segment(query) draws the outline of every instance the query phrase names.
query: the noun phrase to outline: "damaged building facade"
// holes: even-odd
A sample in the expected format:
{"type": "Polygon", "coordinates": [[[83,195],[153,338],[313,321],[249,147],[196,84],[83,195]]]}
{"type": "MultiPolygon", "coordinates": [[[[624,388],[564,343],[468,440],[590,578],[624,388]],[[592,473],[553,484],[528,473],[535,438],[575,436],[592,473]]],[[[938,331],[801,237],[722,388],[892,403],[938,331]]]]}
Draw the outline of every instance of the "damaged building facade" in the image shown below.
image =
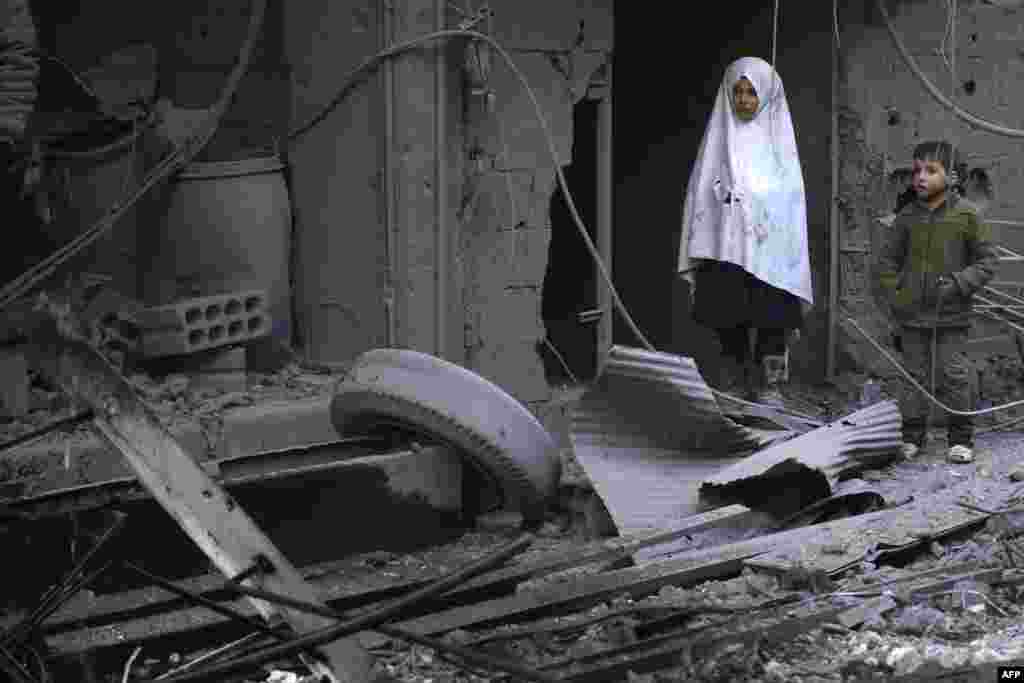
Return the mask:
{"type": "MultiPolygon", "coordinates": [[[[210,165],[145,198],[70,269],[110,276],[121,293],[152,305],[225,285],[270,287],[276,335],[316,363],[342,365],[369,348],[392,346],[430,352],[477,371],[532,407],[541,407],[561,381],[592,378],[609,344],[641,345],[617,315],[557,182],[556,163],[564,172],[578,211],[638,326],[659,349],[696,357],[709,381],[715,382],[717,350],[710,334],[689,321],[688,293],[674,273],[683,190],[723,68],[740,54],[771,53],[771,9],[751,7],[746,23],[721,29],[716,53],[673,44],[671,30],[652,26],[643,14],[605,2],[577,2],[549,11],[518,2],[483,6],[358,2],[286,7],[274,2],[235,101],[197,162],[210,165]],[[493,36],[515,63],[516,74],[490,44],[459,38],[431,43],[367,64],[386,45],[461,26],[493,36]],[[661,68],[674,77],[656,88],[643,78],[661,68]]],[[[838,157],[831,160],[830,59],[835,39],[830,13],[781,16],[776,45],[778,67],[786,82],[804,169],[815,304],[791,356],[795,375],[813,381],[838,370],[861,368],[892,375],[843,322],[840,308],[855,313],[880,340],[890,336],[873,287],[872,267],[884,227],[876,219],[894,206],[915,140],[953,135],[997,186],[992,212],[1012,219],[1012,141],[968,129],[927,95],[899,58],[873,3],[841,9],[841,60],[836,70],[838,157]]],[[[244,32],[248,4],[239,0],[144,12],[128,4],[115,10],[127,20],[114,27],[87,9],[38,8],[40,44],[86,75],[105,112],[127,126],[139,102],[160,99],[164,136],[183,135],[215,100],[244,32]]],[[[96,159],[50,158],[18,210],[43,223],[34,253],[45,254],[102,214],[150,165],[159,147],[143,135],[130,153],[96,159]]],[[[994,120],[1013,103],[1007,92],[1017,58],[1007,9],[979,1],[960,6],[958,102],[994,120]]],[[[927,3],[895,3],[895,19],[926,72],[943,88],[950,76],[934,46],[944,44],[945,15],[927,3]]],[[[45,139],[82,126],[64,113],[70,90],[53,68],[34,128],[45,139]]],[[[1013,225],[999,225],[999,239],[1012,248],[1013,225]]]]}

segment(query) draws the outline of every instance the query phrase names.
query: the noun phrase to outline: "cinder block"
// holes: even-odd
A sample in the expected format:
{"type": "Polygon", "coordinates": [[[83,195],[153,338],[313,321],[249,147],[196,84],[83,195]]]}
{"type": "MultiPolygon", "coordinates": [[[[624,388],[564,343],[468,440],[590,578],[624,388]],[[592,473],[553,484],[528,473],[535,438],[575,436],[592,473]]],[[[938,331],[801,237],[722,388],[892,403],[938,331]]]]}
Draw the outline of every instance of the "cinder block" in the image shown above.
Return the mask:
{"type": "Polygon", "coordinates": [[[246,316],[264,312],[266,308],[266,292],[262,290],[251,290],[234,293],[190,299],[162,306],[152,307],[135,313],[133,318],[144,331],[153,331],[165,328],[178,329],[215,324],[222,324],[227,320],[244,319],[246,316]]]}
{"type": "Polygon", "coordinates": [[[134,318],[141,330],[141,353],[147,357],[189,354],[204,350],[265,337],[271,330],[270,318],[266,311],[266,295],[262,290],[249,291],[187,300],[170,305],[151,308],[137,314],[134,318]]]}
{"type": "Polygon", "coordinates": [[[334,441],[340,438],[330,419],[330,396],[307,400],[267,403],[233,409],[224,415],[219,457],[227,458],[262,452],[316,444],[334,441]]]}
{"type": "Polygon", "coordinates": [[[0,348],[0,414],[12,417],[19,417],[28,413],[30,400],[27,360],[23,351],[16,348],[0,348]]]}

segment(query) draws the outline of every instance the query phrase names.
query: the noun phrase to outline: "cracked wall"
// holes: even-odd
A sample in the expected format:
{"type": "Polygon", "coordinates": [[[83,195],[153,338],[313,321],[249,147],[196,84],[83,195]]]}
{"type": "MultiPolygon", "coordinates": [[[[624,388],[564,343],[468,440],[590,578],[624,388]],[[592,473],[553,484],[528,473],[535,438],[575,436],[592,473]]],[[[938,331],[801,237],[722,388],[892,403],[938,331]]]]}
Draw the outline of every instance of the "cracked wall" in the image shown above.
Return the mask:
{"type": "MultiPolygon", "coordinates": [[[[464,270],[464,298],[466,366],[500,385],[521,401],[532,403],[546,400],[550,395],[537,345],[546,335],[541,313],[542,290],[552,229],[549,211],[553,192],[558,192],[556,174],[546,140],[529,97],[513,73],[495,55],[488,87],[493,96],[464,92],[464,181],[458,215],[461,226],[460,256],[464,270]]],[[[491,3],[495,13],[494,36],[506,48],[534,91],[553,137],[559,164],[571,164],[573,105],[585,95],[592,76],[605,62],[612,46],[612,2],[576,2],[547,7],[509,1],[491,3]]]]}

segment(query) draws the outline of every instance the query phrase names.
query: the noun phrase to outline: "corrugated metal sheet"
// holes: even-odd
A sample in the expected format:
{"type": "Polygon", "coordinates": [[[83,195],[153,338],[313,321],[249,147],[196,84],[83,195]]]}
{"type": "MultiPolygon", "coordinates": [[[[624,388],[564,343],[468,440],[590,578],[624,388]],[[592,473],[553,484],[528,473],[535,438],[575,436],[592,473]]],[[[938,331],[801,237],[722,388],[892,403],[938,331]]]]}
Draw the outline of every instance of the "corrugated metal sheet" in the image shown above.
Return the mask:
{"type": "Polygon", "coordinates": [[[724,415],[692,358],[615,345],[611,349],[598,386],[622,414],[632,417],[635,425],[640,426],[659,446],[670,449],[684,447],[711,450],[720,453],[730,453],[762,447],[774,439],[765,437],[763,433],[738,424],[724,415]]]}
{"type": "Polygon", "coordinates": [[[709,388],[690,358],[621,347],[612,347],[604,371],[592,389],[582,396],[572,411],[570,435],[576,457],[608,509],[621,534],[672,528],[681,520],[699,511],[698,488],[704,478],[741,460],[753,450],[792,436],[792,432],[755,430],[737,424],[722,415],[709,388]]]}
{"type": "Polygon", "coordinates": [[[883,401],[805,434],[763,450],[737,464],[717,472],[706,479],[701,489],[701,497],[716,503],[739,502],[754,507],[750,496],[762,496],[765,492],[749,485],[752,480],[778,473],[783,468],[801,465],[820,474],[831,488],[844,471],[893,458],[902,441],[902,418],[897,404],[892,401],[883,401]]]}

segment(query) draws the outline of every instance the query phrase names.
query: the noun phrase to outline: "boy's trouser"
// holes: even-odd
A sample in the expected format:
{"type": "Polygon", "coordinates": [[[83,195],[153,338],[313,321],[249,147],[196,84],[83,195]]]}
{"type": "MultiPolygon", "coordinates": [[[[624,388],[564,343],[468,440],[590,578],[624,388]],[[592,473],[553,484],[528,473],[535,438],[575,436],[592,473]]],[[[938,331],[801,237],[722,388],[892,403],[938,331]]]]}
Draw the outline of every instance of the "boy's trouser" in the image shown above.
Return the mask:
{"type": "MultiPolygon", "coordinates": [[[[937,335],[935,374],[935,396],[943,403],[954,409],[966,411],[974,410],[976,392],[974,375],[964,353],[968,336],[968,328],[938,328],[937,335]]],[[[931,392],[931,367],[932,329],[903,326],[901,332],[904,359],[908,370],[923,387],[931,392]]],[[[900,407],[903,417],[903,435],[904,441],[922,445],[925,437],[925,430],[930,401],[915,388],[909,387],[900,407]]],[[[959,445],[973,447],[973,421],[971,417],[948,415],[948,441],[950,446],[959,445]]],[[[941,415],[944,409],[934,406],[935,415],[941,415]]]]}

